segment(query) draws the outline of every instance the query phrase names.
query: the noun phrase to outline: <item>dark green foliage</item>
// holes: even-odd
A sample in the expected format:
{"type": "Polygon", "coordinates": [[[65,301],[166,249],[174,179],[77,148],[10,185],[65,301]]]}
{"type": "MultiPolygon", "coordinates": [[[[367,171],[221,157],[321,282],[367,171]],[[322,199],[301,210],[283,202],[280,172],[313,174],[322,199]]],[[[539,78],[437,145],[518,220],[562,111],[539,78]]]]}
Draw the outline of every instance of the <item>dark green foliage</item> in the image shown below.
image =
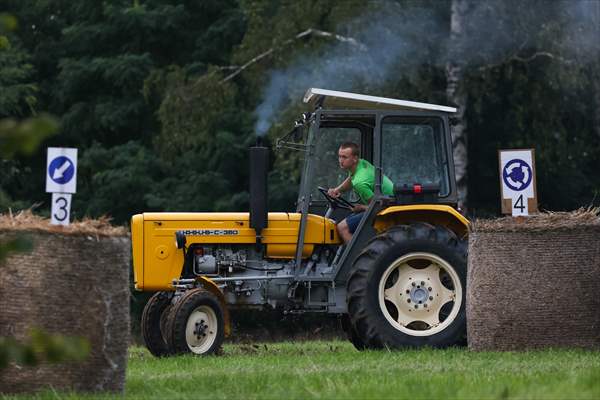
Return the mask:
{"type": "Polygon", "coordinates": [[[0,157],[10,158],[18,153],[25,154],[32,154],[37,148],[39,143],[47,137],[52,135],[56,132],[58,125],[55,118],[47,114],[43,114],[34,118],[29,118],[19,121],[12,118],[5,118],[0,120],[0,157]]]}
{"type": "MultiPolygon", "coordinates": [[[[0,44],[0,115],[25,118],[45,109],[60,117],[60,133],[43,144],[80,148],[80,167],[73,209],[74,217],[109,215],[118,223],[126,223],[132,214],[143,211],[207,211],[248,209],[246,148],[254,142],[255,111],[274,71],[298,72],[282,91],[282,107],[276,114],[267,133],[270,142],[290,129],[292,122],[305,107],[297,101],[310,84],[344,90],[325,78],[326,62],[355,48],[334,38],[314,35],[295,40],[297,34],[311,28],[332,32],[361,41],[373,57],[358,76],[355,69],[340,68],[340,82],[352,78],[352,90],[386,96],[446,104],[445,64],[447,56],[451,0],[414,2],[409,0],[280,2],[272,0],[180,1],[162,0],[62,1],[6,0],[5,10],[18,17],[18,30],[3,34],[0,44]],[[406,43],[406,50],[390,62],[394,72],[383,76],[372,69],[388,55],[379,47],[391,41],[406,43]],[[224,80],[231,72],[268,51],[273,50],[231,79],[224,80]],[[374,41],[368,34],[374,28],[382,30],[374,41]]],[[[536,150],[538,192],[542,208],[567,209],[600,201],[600,178],[596,171],[600,161],[600,117],[597,44],[592,40],[599,27],[590,2],[474,1],[468,24],[469,40],[460,46],[466,70],[470,205],[473,214],[495,214],[499,211],[497,149],[531,147],[536,150]]],[[[24,207],[43,202],[41,213],[47,212],[47,195],[42,191],[46,155],[43,147],[31,156],[19,155],[12,161],[3,161],[0,185],[7,194],[0,196],[2,206],[24,207]]],[[[271,155],[270,205],[273,210],[293,210],[300,174],[301,154],[285,150],[271,155]]],[[[0,24],[15,27],[15,20],[2,16],[0,24]]],[[[14,153],[3,139],[1,154],[14,153]]]]}
{"type": "Polygon", "coordinates": [[[21,116],[29,114],[34,108],[37,100],[36,95],[38,89],[37,85],[31,82],[33,71],[33,67],[30,62],[30,56],[18,45],[18,41],[14,40],[9,40],[8,37],[4,37],[6,41],[4,47],[0,45],[0,88],[2,88],[0,96],[0,116],[4,117],[9,116],[21,116]]]}
{"type": "Polygon", "coordinates": [[[147,211],[159,211],[162,204],[153,204],[152,197],[158,181],[167,178],[166,173],[170,172],[167,166],[136,141],[130,142],[110,148],[105,148],[96,142],[83,153],[79,161],[78,178],[83,184],[74,199],[74,209],[84,211],[78,216],[107,214],[120,221],[127,221],[133,213],[147,211]],[[119,196],[116,202],[115,195],[119,196]]]}
{"type": "Polygon", "coordinates": [[[85,359],[90,351],[90,346],[87,339],[75,337],[68,337],[50,334],[38,329],[33,329],[29,335],[29,339],[26,343],[22,343],[10,337],[6,338],[0,336],[0,370],[8,366],[9,362],[13,362],[18,365],[25,366],[34,366],[43,362],[54,363],[58,363],[68,361],[80,361],[85,359]]]}
{"type": "Polygon", "coordinates": [[[12,252],[27,252],[32,250],[33,245],[30,239],[25,236],[19,236],[15,238],[7,241],[0,242],[0,263],[12,252]]]}
{"type": "MultiPolygon", "coordinates": [[[[13,46],[0,63],[10,62],[15,68],[2,68],[0,83],[9,82],[12,88],[0,94],[0,109],[27,115],[35,107],[52,111],[61,117],[61,133],[46,144],[79,148],[80,162],[77,194],[74,198],[73,213],[74,217],[110,215],[120,224],[128,221],[132,213],[153,210],[191,210],[229,209],[245,206],[245,175],[239,176],[233,166],[246,159],[247,127],[251,121],[236,109],[235,95],[223,93],[224,104],[206,93],[217,94],[212,89],[219,89],[218,79],[213,79],[210,87],[200,85],[186,88],[189,83],[201,78],[212,64],[228,62],[232,49],[242,38],[245,28],[245,16],[236,1],[191,1],[187,2],[151,1],[70,2],[8,1],[8,9],[19,17],[21,29],[16,33],[30,53],[13,46]],[[145,82],[153,77],[169,76],[166,86],[145,90],[145,82]],[[189,92],[192,98],[181,95],[179,91],[189,92]],[[37,78],[37,83],[27,83],[31,77],[37,78]],[[231,195],[234,190],[242,194],[231,195]]],[[[2,185],[16,201],[3,201],[3,206],[47,201],[42,188],[46,152],[42,149],[30,159],[19,158],[7,165],[14,173],[2,178],[2,185]]]]}

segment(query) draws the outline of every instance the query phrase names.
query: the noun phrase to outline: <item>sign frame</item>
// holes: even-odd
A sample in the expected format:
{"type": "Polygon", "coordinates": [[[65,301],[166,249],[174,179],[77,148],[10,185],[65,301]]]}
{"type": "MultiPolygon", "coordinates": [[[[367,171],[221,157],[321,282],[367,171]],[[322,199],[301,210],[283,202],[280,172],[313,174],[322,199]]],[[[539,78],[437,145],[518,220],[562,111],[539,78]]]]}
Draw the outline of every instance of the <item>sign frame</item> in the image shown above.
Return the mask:
{"type": "Polygon", "coordinates": [[[72,194],[76,193],[77,173],[77,162],[78,148],[70,148],[48,147],[47,150],[46,177],[46,193],[65,193],[72,194]],[[55,174],[58,172],[61,176],[65,172],[70,172],[71,166],[67,164],[68,162],[72,163],[72,177],[64,182],[57,182],[55,177],[51,176],[51,167],[55,174]],[[66,160],[61,160],[62,158],[66,160]]]}
{"type": "Polygon", "coordinates": [[[538,206],[537,189],[536,167],[535,162],[535,148],[531,148],[527,149],[499,149],[497,153],[498,155],[499,178],[501,207],[501,213],[504,214],[513,215],[513,198],[504,198],[503,191],[503,174],[502,153],[519,152],[531,152],[531,161],[532,179],[530,185],[532,185],[533,193],[533,197],[527,198],[527,206],[529,214],[539,212],[538,206]]]}

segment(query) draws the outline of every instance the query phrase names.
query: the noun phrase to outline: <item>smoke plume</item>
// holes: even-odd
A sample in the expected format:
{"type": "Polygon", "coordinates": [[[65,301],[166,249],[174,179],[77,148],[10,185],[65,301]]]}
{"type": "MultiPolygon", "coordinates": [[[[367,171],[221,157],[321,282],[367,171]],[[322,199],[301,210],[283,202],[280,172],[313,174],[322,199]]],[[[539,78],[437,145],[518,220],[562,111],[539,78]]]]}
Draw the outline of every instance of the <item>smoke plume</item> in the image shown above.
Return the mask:
{"type": "Polygon", "coordinates": [[[396,3],[389,3],[385,10],[356,19],[338,27],[338,32],[356,40],[356,42],[338,41],[324,45],[313,54],[303,54],[286,68],[272,71],[261,101],[255,112],[257,120],[255,128],[257,135],[264,135],[282,109],[291,102],[297,102],[309,87],[318,87],[334,90],[349,91],[359,88],[361,92],[376,95],[387,82],[393,82],[405,77],[409,79],[425,65],[443,68],[451,55],[459,54],[461,63],[467,67],[490,65],[529,55],[537,51],[549,57],[554,54],[544,48],[553,41],[550,51],[568,53],[568,49],[578,48],[578,54],[593,54],[598,58],[600,9],[594,25],[590,11],[600,7],[600,0],[573,0],[550,2],[543,0],[519,1],[474,0],[466,2],[468,6],[464,18],[464,34],[461,43],[449,43],[449,2],[429,3],[429,7],[420,7],[418,3],[412,3],[413,7],[401,7],[396,3]]]}

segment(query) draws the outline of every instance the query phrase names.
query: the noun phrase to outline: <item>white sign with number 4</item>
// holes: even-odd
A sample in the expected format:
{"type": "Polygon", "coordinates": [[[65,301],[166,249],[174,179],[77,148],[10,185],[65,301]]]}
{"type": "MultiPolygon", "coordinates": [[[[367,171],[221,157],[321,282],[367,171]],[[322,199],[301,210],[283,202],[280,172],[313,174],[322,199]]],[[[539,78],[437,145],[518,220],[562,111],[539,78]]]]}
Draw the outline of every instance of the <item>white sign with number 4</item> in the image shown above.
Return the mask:
{"type": "Polygon", "coordinates": [[[532,211],[537,212],[537,200],[535,188],[535,179],[534,158],[532,149],[524,149],[522,150],[500,150],[500,175],[502,199],[510,199],[510,211],[503,205],[503,213],[511,214],[514,216],[527,216],[532,211]],[[529,209],[529,199],[533,199],[534,210],[529,209]]]}
{"type": "Polygon", "coordinates": [[[69,225],[70,219],[70,215],[71,201],[72,195],[64,193],[52,193],[51,224],[56,225],[69,225]]]}

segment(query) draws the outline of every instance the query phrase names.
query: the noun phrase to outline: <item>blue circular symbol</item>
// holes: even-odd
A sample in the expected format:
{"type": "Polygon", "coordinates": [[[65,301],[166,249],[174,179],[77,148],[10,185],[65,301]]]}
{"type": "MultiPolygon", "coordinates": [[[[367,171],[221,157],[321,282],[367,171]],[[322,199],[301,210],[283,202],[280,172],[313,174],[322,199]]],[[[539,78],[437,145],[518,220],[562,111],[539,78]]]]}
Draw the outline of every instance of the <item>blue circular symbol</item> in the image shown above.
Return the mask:
{"type": "Polygon", "coordinates": [[[67,183],[73,178],[75,170],[73,162],[69,158],[65,156],[60,156],[52,160],[48,168],[48,173],[51,179],[58,184],[62,185],[67,183]]]}
{"type": "Polygon", "coordinates": [[[515,191],[523,191],[529,186],[532,180],[532,169],[526,162],[520,159],[513,159],[506,163],[503,169],[503,181],[509,188],[515,191]]]}

